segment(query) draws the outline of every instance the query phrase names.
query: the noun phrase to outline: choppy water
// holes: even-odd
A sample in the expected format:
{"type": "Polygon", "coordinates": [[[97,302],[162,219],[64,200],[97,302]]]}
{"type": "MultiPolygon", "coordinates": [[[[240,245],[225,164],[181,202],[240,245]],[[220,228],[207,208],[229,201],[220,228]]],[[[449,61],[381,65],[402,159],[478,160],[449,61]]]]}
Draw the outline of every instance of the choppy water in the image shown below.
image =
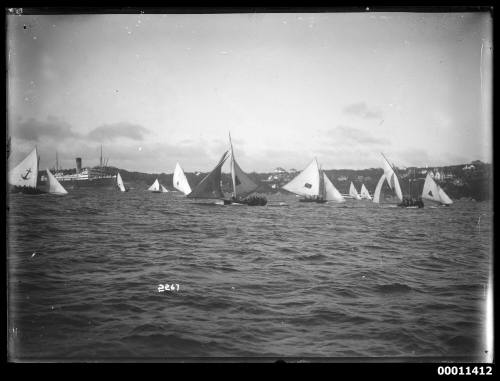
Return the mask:
{"type": "Polygon", "coordinates": [[[204,356],[260,357],[265,356],[333,357],[356,356],[398,357],[482,355],[486,349],[484,341],[486,288],[490,277],[492,241],[492,203],[457,202],[452,207],[415,209],[382,208],[366,202],[339,205],[300,203],[292,196],[274,196],[266,207],[200,205],[174,194],[156,194],[135,190],[123,194],[112,191],[80,190],[63,197],[10,195],[8,216],[9,355],[11,359],[60,359],[161,358],[204,356]],[[158,284],[179,284],[179,290],[158,292],[158,284]],[[274,206],[280,201],[287,202],[288,206],[274,206]]]}

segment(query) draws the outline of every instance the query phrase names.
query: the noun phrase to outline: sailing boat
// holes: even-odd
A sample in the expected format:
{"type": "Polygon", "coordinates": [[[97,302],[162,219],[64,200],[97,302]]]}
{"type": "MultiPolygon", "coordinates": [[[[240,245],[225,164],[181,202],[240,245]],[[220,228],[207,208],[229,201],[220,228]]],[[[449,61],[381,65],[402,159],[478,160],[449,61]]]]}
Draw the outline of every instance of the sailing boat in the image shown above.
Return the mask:
{"type": "Polygon", "coordinates": [[[38,188],[37,189],[38,175],[38,157],[37,148],[35,147],[27,157],[13,169],[9,171],[8,180],[10,191],[13,193],[21,193],[34,194],[47,193],[38,188]]]}
{"type": "Polygon", "coordinates": [[[263,206],[267,204],[267,200],[265,197],[255,196],[247,197],[257,189],[258,185],[250,179],[246,173],[241,169],[237,163],[235,158],[230,133],[229,135],[231,154],[231,173],[233,188],[233,193],[231,202],[237,204],[245,204],[251,206],[263,206]]]}
{"type": "Polygon", "coordinates": [[[60,195],[64,195],[68,193],[55,177],[50,171],[49,169],[46,169],[48,180],[48,193],[53,194],[60,195]]]}
{"type": "Polygon", "coordinates": [[[362,199],[372,200],[372,198],[369,192],[365,186],[366,185],[362,184],[360,195],[362,199]]]}
{"type": "Polygon", "coordinates": [[[319,167],[319,166],[315,157],[307,167],[288,183],[283,186],[282,188],[288,191],[304,197],[298,200],[302,202],[312,202],[323,203],[329,201],[342,202],[346,201],[326,175],[319,167]]]}
{"type": "Polygon", "coordinates": [[[173,186],[180,191],[186,195],[188,195],[192,191],[184,172],[180,166],[177,162],[176,165],[173,176],[173,186]]]}
{"type": "Polygon", "coordinates": [[[357,200],[361,200],[361,196],[358,193],[352,181],[351,181],[350,185],[349,194],[351,197],[357,200]]]}
{"type": "MultiPolygon", "coordinates": [[[[197,185],[187,196],[188,198],[205,199],[217,199],[222,200],[224,199],[224,195],[221,188],[221,169],[224,163],[228,157],[228,150],[223,155],[219,162],[213,170],[200,181],[197,185]]],[[[227,200],[224,200],[225,205],[227,200]]],[[[228,205],[231,202],[227,202],[228,205]]]]}
{"type": "Polygon", "coordinates": [[[400,203],[403,199],[401,188],[396,174],[392,165],[388,161],[382,153],[384,160],[384,172],[380,178],[375,190],[373,198],[373,203],[380,203],[381,201],[382,186],[386,180],[390,189],[393,190],[400,203]]]}
{"type": "Polygon", "coordinates": [[[429,173],[427,173],[421,197],[424,199],[440,203],[441,205],[450,206],[453,202],[440,186],[433,180],[429,173]]]}
{"type": "Polygon", "coordinates": [[[164,186],[159,183],[158,179],[157,177],[155,181],[147,190],[152,192],[155,193],[167,193],[168,191],[164,186]]]}
{"type": "Polygon", "coordinates": [[[123,192],[127,192],[129,189],[125,187],[125,186],[123,182],[122,178],[119,172],[117,174],[117,185],[120,191],[123,192]]]}

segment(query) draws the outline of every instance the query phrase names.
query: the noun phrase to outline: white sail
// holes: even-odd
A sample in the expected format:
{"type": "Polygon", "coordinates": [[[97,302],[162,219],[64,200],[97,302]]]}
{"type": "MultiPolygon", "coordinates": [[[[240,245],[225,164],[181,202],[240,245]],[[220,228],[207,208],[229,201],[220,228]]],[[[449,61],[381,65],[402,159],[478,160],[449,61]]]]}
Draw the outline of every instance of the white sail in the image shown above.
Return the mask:
{"type": "Polygon", "coordinates": [[[8,180],[10,185],[21,187],[37,188],[38,168],[38,156],[36,146],[31,153],[20,163],[16,167],[9,171],[9,175],[8,180]]]}
{"type": "Polygon", "coordinates": [[[160,185],[158,179],[156,179],[154,183],[148,188],[148,191],[152,191],[159,192],[160,190],[160,185]]]}
{"type": "Polygon", "coordinates": [[[384,174],[388,182],[390,188],[395,191],[396,195],[401,202],[403,198],[401,189],[396,173],[395,173],[393,168],[389,163],[385,157],[384,155],[384,174]]]}
{"type": "Polygon", "coordinates": [[[117,184],[120,190],[120,191],[125,192],[126,190],[126,188],[125,187],[122,179],[120,173],[118,173],[117,176],[117,184]]]}
{"type": "Polygon", "coordinates": [[[361,196],[361,198],[371,200],[372,198],[369,192],[363,183],[362,185],[360,194],[361,196]]]}
{"type": "Polygon", "coordinates": [[[298,175],[288,183],[281,188],[288,190],[293,193],[303,196],[318,196],[320,192],[319,185],[320,187],[320,176],[319,167],[316,159],[313,159],[309,165],[298,175]]]}
{"type": "Polygon", "coordinates": [[[54,194],[63,195],[68,193],[55,177],[50,171],[49,169],[46,169],[48,180],[49,189],[48,190],[49,193],[54,194]]]}
{"type": "Polygon", "coordinates": [[[162,185],[160,185],[161,192],[164,193],[168,193],[169,191],[162,185]]]}
{"type": "Polygon", "coordinates": [[[453,202],[440,186],[432,179],[429,173],[428,173],[425,180],[423,189],[422,194],[422,198],[425,199],[442,203],[443,204],[452,204],[453,202]]]}
{"type": "Polygon", "coordinates": [[[180,163],[177,163],[174,171],[173,178],[173,186],[180,191],[187,195],[191,192],[191,188],[185,174],[179,164],[180,163]]]}
{"type": "Polygon", "coordinates": [[[190,198],[218,199],[225,198],[221,188],[221,168],[227,158],[227,150],[223,155],[216,167],[206,176],[199,183],[187,197],[190,198]]]}
{"type": "Polygon", "coordinates": [[[328,201],[334,201],[339,203],[344,202],[346,202],[344,198],[329,179],[323,171],[323,175],[325,194],[325,199],[328,201]]]}
{"type": "Polygon", "coordinates": [[[361,198],[352,182],[350,184],[349,195],[353,197],[353,198],[357,200],[361,200],[361,198]]]}
{"type": "Polygon", "coordinates": [[[381,190],[383,184],[386,178],[384,173],[382,175],[379,180],[375,189],[373,200],[374,203],[378,203],[380,202],[380,198],[381,190]]]}

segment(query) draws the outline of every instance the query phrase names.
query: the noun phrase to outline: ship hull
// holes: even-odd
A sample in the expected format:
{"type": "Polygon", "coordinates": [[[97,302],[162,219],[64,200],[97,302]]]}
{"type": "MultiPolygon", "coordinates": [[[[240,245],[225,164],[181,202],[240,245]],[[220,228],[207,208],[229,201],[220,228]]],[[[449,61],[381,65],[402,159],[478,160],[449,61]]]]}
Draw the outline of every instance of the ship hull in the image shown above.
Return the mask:
{"type": "Polygon", "coordinates": [[[99,188],[114,189],[116,186],[116,178],[95,178],[97,179],[67,180],[63,180],[59,179],[59,183],[66,189],[94,188],[99,188]]]}

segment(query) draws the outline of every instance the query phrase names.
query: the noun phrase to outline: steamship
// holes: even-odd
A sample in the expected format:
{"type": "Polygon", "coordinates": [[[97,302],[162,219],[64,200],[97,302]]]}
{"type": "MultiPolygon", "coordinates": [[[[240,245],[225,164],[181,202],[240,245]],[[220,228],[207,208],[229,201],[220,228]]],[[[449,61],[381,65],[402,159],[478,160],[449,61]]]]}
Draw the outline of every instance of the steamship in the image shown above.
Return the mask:
{"type": "MultiPolygon", "coordinates": [[[[102,155],[102,149],[101,151],[100,166],[82,168],[82,159],[78,157],[76,160],[76,169],[62,170],[58,169],[57,163],[54,172],[54,176],[61,184],[65,189],[86,188],[96,187],[105,188],[112,188],[116,186],[116,169],[103,164],[102,155]]],[[[41,181],[43,182],[47,180],[46,176],[42,176],[41,181]]],[[[56,164],[57,162],[57,155],[56,157],[56,164]]]]}

